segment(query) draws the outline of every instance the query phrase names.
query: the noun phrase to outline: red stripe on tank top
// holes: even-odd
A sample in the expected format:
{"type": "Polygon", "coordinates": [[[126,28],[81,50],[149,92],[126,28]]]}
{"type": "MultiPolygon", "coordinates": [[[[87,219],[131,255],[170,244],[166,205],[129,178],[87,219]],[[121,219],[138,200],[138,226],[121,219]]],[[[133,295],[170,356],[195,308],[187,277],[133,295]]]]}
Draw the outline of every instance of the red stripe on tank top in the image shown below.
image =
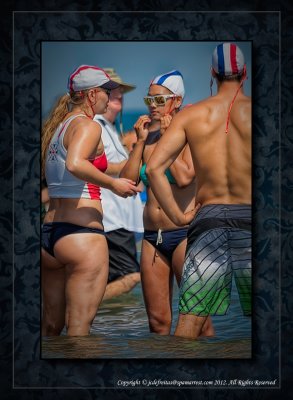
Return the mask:
{"type": "MultiPolygon", "coordinates": [[[[89,160],[94,166],[102,172],[105,172],[107,168],[108,164],[105,152],[103,152],[102,155],[98,156],[93,160],[89,160]]],[[[100,200],[101,198],[101,191],[99,186],[91,183],[87,182],[88,191],[91,199],[100,200]]]]}
{"type": "Polygon", "coordinates": [[[90,199],[95,200],[100,200],[101,198],[101,194],[100,187],[96,185],[92,184],[88,182],[86,184],[88,188],[89,196],[90,194],[90,199]]]}

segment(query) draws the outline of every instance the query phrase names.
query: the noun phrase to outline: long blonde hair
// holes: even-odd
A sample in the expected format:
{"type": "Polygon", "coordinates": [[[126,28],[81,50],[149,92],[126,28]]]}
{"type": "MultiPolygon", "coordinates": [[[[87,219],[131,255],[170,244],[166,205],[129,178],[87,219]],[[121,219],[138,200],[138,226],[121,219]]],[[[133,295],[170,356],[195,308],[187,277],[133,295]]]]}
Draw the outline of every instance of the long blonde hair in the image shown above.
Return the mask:
{"type": "Polygon", "coordinates": [[[42,174],[42,178],[44,178],[45,172],[45,166],[47,150],[50,142],[56,130],[59,125],[63,120],[66,114],[69,113],[74,105],[81,105],[82,110],[85,107],[83,107],[88,89],[83,91],[75,92],[71,92],[64,95],[60,97],[47,118],[44,122],[42,129],[41,142],[41,158],[42,174]]]}

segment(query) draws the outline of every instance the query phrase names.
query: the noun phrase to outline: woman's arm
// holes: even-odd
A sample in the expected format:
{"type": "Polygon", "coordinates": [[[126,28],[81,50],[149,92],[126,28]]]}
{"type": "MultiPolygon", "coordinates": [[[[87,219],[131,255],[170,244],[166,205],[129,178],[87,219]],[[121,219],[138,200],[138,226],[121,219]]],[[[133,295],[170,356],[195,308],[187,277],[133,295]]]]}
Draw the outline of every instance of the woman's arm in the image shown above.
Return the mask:
{"type": "Polygon", "coordinates": [[[146,169],[146,173],[150,183],[150,185],[154,194],[167,216],[178,226],[184,226],[189,224],[194,217],[200,206],[198,203],[193,210],[183,213],[176,202],[169,183],[165,175],[166,169],[170,167],[178,157],[185,147],[187,143],[187,140],[184,128],[184,120],[179,112],[173,119],[173,120],[166,132],[159,141],[153,153],[148,161],[148,165],[146,169]]]}
{"type": "MultiPolygon", "coordinates": [[[[189,145],[187,144],[183,149],[179,155],[171,165],[169,169],[172,175],[175,179],[178,187],[185,187],[189,185],[193,181],[195,177],[195,173],[189,145]]],[[[161,118],[161,127],[160,132],[163,138],[163,136],[170,124],[172,120],[172,116],[169,114],[167,114],[161,118]]]]}
{"type": "Polygon", "coordinates": [[[94,157],[101,139],[101,127],[97,124],[91,121],[85,122],[83,121],[74,127],[67,145],[66,169],[75,176],[80,179],[108,189],[121,196],[125,197],[136,194],[138,191],[134,183],[127,179],[115,179],[95,168],[89,160],[94,157]]]}
{"type": "Polygon", "coordinates": [[[121,171],[119,176],[122,177],[130,179],[138,184],[139,180],[139,174],[142,161],[144,147],[146,142],[142,140],[138,140],[135,145],[133,150],[130,152],[128,161],[126,163],[121,171]]]}
{"type": "Polygon", "coordinates": [[[186,145],[185,147],[176,159],[169,168],[173,177],[174,177],[178,186],[182,188],[187,186],[194,180],[195,176],[195,172],[193,163],[190,150],[189,145],[186,145]]]}
{"type": "Polygon", "coordinates": [[[112,176],[118,176],[123,168],[127,162],[127,160],[124,160],[118,163],[109,163],[108,161],[107,171],[106,169],[106,174],[112,176]]]}
{"type": "Polygon", "coordinates": [[[137,141],[134,146],[134,149],[130,152],[128,161],[127,162],[120,173],[120,177],[122,177],[130,179],[138,184],[139,182],[139,175],[140,169],[142,162],[145,143],[149,132],[148,129],[148,125],[151,121],[148,115],[143,115],[137,121],[134,126],[137,136],[137,141]]]}

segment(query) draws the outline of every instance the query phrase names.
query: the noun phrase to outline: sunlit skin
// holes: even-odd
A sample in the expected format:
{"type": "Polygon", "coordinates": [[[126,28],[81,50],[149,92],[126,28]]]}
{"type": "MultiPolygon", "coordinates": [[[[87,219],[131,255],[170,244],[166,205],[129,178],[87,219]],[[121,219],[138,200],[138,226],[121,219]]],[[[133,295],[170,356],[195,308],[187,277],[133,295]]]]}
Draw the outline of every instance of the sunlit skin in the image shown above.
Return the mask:
{"type": "MultiPolygon", "coordinates": [[[[147,164],[151,156],[159,141],[152,142],[152,138],[151,134],[162,126],[160,135],[164,135],[166,128],[170,123],[175,113],[175,107],[181,105],[181,100],[168,99],[165,106],[158,106],[157,108],[153,102],[149,108],[149,115],[142,116],[135,125],[135,128],[138,132],[138,140],[142,139],[145,140],[145,148],[143,154],[143,162],[147,164]]],[[[195,175],[191,159],[189,148],[187,146],[183,151],[179,158],[169,169],[176,180],[177,185],[171,185],[171,189],[175,199],[181,209],[186,212],[194,207],[195,181],[195,175]]],[[[148,200],[145,206],[144,213],[144,225],[145,229],[154,230],[164,227],[165,230],[179,228],[167,216],[154,196],[151,188],[147,188],[147,194],[148,200]]],[[[149,90],[148,95],[153,96],[159,94],[172,94],[169,90],[159,85],[152,85],[149,90]]]]}
{"type": "MultiPolygon", "coordinates": [[[[147,241],[143,239],[141,257],[141,274],[143,293],[151,331],[159,334],[166,335],[170,333],[172,318],[172,298],[173,276],[175,275],[178,284],[180,283],[186,245],[186,240],[182,241],[174,251],[171,264],[165,256],[158,251],[147,241]]],[[[137,143],[120,175],[138,182],[140,166],[144,163],[148,163],[161,138],[155,132],[160,129],[160,133],[163,137],[168,126],[182,103],[181,97],[167,100],[165,106],[156,106],[153,101],[149,107],[149,114],[141,116],[134,125],[137,136],[137,143]]],[[[170,186],[173,197],[182,213],[187,213],[195,208],[195,175],[189,146],[185,146],[169,168],[177,183],[170,186]]],[[[177,225],[168,217],[155,197],[151,187],[147,187],[147,200],[144,210],[144,229],[152,231],[178,229],[177,225]]],[[[160,85],[151,85],[148,92],[149,97],[161,94],[172,94],[168,89],[160,85]]],[[[212,327],[207,324],[202,334],[210,335],[214,333],[212,327]]]]}
{"type": "MultiPolygon", "coordinates": [[[[65,324],[68,336],[80,336],[89,334],[91,324],[105,291],[108,274],[108,252],[106,240],[103,235],[88,233],[76,233],[59,238],[54,247],[54,258],[42,248],[42,287],[43,303],[42,336],[59,335],[65,324]]],[[[108,94],[101,88],[95,88],[88,91],[83,105],[74,105],[71,112],[66,115],[64,120],[75,114],[83,114],[84,116],[77,117],[71,122],[66,131],[63,144],[67,151],[66,168],[75,176],[80,179],[109,189],[123,197],[136,194],[137,188],[132,181],[125,179],[113,179],[95,168],[89,160],[102,154],[104,149],[101,139],[101,126],[91,119],[95,113],[102,113],[107,110],[108,94]]],[[[103,229],[102,220],[102,209],[100,200],[95,200],[80,198],[50,198],[50,206],[43,223],[58,222],[67,222],[87,227],[103,229]]]]}
{"type": "MultiPolygon", "coordinates": [[[[185,147],[187,143],[190,147],[191,153],[197,176],[196,198],[200,206],[208,204],[251,204],[251,98],[244,95],[242,88],[236,99],[231,111],[228,134],[225,133],[226,122],[229,106],[239,86],[239,81],[217,82],[219,91],[216,95],[184,109],[173,118],[171,123],[152,155],[148,163],[147,174],[152,186],[153,192],[165,212],[172,221],[179,226],[183,226],[193,220],[196,210],[186,215],[178,205],[172,189],[164,175],[165,169],[169,167],[185,147]]],[[[205,317],[198,317],[190,314],[186,315],[180,315],[175,335],[195,338],[199,336],[205,317]]]]}

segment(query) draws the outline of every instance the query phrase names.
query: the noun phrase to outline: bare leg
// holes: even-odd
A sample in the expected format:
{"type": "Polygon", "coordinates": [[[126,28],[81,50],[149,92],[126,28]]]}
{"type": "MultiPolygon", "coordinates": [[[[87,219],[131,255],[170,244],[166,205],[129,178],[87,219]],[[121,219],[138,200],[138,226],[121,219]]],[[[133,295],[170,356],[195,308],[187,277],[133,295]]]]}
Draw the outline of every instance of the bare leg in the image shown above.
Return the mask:
{"type": "Polygon", "coordinates": [[[172,258],[172,268],[174,272],[178,286],[180,285],[181,278],[182,274],[184,261],[185,257],[185,252],[186,248],[187,240],[183,240],[177,247],[174,252],[172,258]]]}
{"type": "Polygon", "coordinates": [[[172,291],[173,275],[170,267],[165,257],[158,253],[154,258],[155,252],[155,248],[150,243],[143,239],[141,257],[141,276],[142,286],[146,310],[148,315],[150,331],[156,333],[163,335],[167,335],[170,333],[172,317],[171,301],[172,295],[172,291]]]}
{"type": "Polygon", "coordinates": [[[65,288],[66,304],[65,319],[67,330],[67,335],[72,336],[77,336],[88,335],[90,330],[91,325],[103,296],[106,288],[108,273],[108,251],[106,239],[103,235],[88,233],[68,235],[60,239],[55,246],[55,256],[66,265],[66,284],[65,288]]]}
{"type": "Polygon", "coordinates": [[[200,335],[202,337],[211,337],[215,336],[215,331],[214,327],[212,323],[212,319],[209,315],[206,319],[202,328],[202,331],[200,335]]]}
{"type": "Polygon", "coordinates": [[[189,314],[179,314],[179,317],[176,329],[174,335],[177,336],[196,339],[197,338],[201,335],[203,328],[203,326],[207,318],[208,317],[201,317],[189,314]]]}
{"type": "Polygon", "coordinates": [[[115,297],[128,292],[134,288],[139,281],[140,283],[140,273],[138,272],[133,272],[135,273],[130,273],[124,276],[122,276],[111,282],[107,284],[106,290],[104,295],[103,300],[107,300],[111,298],[115,297]]]}
{"type": "MultiPolygon", "coordinates": [[[[184,240],[178,245],[173,254],[172,261],[172,267],[179,287],[180,284],[182,273],[185,255],[187,240],[184,240]]],[[[204,322],[200,336],[210,337],[215,335],[215,331],[213,326],[211,317],[209,315],[204,322]]]]}
{"type": "Polygon", "coordinates": [[[43,308],[42,317],[42,336],[51,336],[60,335],[61,332],[65,324],[65,270],[63,265],[43,249],[42,250],[42,254],[41,267],[42,271],[41,275],[42,281],[42,303],[43,308]]]}

